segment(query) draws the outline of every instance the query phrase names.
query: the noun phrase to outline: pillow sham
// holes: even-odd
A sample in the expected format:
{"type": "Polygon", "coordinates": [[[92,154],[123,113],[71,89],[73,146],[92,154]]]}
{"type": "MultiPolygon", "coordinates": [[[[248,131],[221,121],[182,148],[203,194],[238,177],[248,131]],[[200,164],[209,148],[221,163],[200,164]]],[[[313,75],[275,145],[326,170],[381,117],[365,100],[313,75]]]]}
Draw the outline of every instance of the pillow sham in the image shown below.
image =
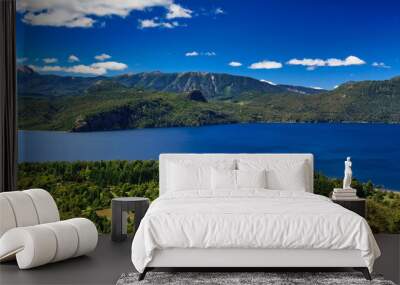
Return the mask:
{"type": "Polygon", "coordinates": [[[274,160],[263,161],[261,160],[252,160],[240,159],[238,162],[238,170],[259,170],[266,169],[266,174],[267,188],[275,190],[300,191],[305,192],[308,187],[307,171],[306,162],[297,160],[298,161],[274,160]]]}
{"type": "Polygon", "coordinates": [[[231,191],[236,189],[236,170],[224,169],[218,169],[212,168],[211,171],[211,189],[214,190],[226,190],[231,191]]]}
{"type": "Polygon", "coordinates": [[[264,169],[260,170],[235,170],[236,174],[237,188],[253,188],[260,189],[267,188],[267,171],[264,169]]]}
{"type": "Polygon", "coordinates": [[[244,189],[264,189],[267,185],[266,170],[253,170],[249,171],[241,170],[217,169],[212,168],[211,173],[211,188],[215,191],[222,191],[220,190],[229,191],[244,189]]]}
{"type": "Polygon", "coordinates": [[[209,186],[207,176],[209,176],[209,168],[205,167],[190,165],[186,165],[174,163],[170,163],[168,167],[168,173],[169,171],[168,180],[168,188],[172,191],[183,191],[188,190],[207,189],[209,186]]]}
{"type": "Polygon", "coordinates": [[[236,161],[232,160],[204,161],[177,160],[175,161],[171,161],[167,163],[167,191],[204,190],[211,190],[211,168],[222,169],[229,169],[233,170],[236,166],[236,161]]]}

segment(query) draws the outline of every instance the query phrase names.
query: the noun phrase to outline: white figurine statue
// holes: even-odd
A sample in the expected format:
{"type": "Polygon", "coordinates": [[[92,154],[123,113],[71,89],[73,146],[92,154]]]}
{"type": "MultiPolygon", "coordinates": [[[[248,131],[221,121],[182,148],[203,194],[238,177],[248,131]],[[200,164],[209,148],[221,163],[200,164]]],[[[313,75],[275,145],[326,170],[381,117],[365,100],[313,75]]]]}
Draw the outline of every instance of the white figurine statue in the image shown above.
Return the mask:
{"type": "Polygon", "coordinates": [[[352,179],[352,163],[350,159],[352,158],[348,157],[347,156],[347,160],[343,163],[345,163],[345,167],[343,183],[343,189],[352,189],[351,185],[352,179]]]}

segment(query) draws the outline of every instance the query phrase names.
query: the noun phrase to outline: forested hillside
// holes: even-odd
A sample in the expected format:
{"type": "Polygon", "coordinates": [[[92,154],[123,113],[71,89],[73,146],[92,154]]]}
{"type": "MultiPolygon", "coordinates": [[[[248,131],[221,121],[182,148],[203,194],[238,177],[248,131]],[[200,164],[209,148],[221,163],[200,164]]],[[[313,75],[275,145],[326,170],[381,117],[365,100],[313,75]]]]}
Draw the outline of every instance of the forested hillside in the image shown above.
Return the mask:
{"type": "MultiPolygon", "coordinates": [[[[43,188],[49,191],[55,199],[63,219],[80,216],[87,217],[94,221],[101,232],[110,232],[110,205],[112,197],[127,196],[133,196],[148,197],[151,201],[158,197],[158,161],[96,161],[94,162],[62,162],[40,163],[20,163],[19,168],[18,189],[25,189],[35,187],[43,188]]],[[[374,232],[400,233],[400,193],[384,192],[375,189],[371,182],[363,183],[353,179],[352,186],[357,189],[358,197],[367,197],[368,209],[368,222],[374,232]]],[[[329,178],[321,173],[316,173],[314,181],[314,192],[318,194],[328,196],[334,187],[339,187],[342,183],[340,179],[329,178]]]]}
{"type": "Polygon", "coordinates": [[[26,130],[57,130],[78,132],[163,127],[195,126],[247,122],[367,122],[400,123],[400,77],[382,81],[348,82],[329,92],[303,94],[306,88],[293,86],[275,86],[246,77],[222,75],[212,75],[224,86],[229,86],[229,92],[219,92],[217,85],[218,96],[206,95],[210,92],[210,80],[201,81],[201,76],[194,76],[194,79],[188,79],[183,74],[178,81],[191,82],[190,87],[176,83],[183,88],[166,88],[169,92],[160,87],[162,82],[172,80],[169,76],[159,73],[120,76],[112,79],[100,77],[86,79],[51,75],[41,75],[30,70],[19,73],[24,83],[19,88],[18,114],[19,118],[19,128],[26,130]],[[181,91],[199,87],[198,94],[204,100],[197,100],[189,96],[190,92],[181,91]],[[153,91],[160,88],[164,91],[153,91]]]}
{"type": "Polygon", "coordinates": [[[160,127],[189,126],[198,126],[202,125],[234,123],[251,119],[251,115],[247,113],[240,114],[240,106],[229,102],[200,102],[196,100],[192,100],[184,95],[153,92],[146,92],[134,89],[119,88],[111,90],[98,90],[82,97],[71,96],[53,97],[19,97],[19,129],[36,130],[94,131],[160,127]]]}

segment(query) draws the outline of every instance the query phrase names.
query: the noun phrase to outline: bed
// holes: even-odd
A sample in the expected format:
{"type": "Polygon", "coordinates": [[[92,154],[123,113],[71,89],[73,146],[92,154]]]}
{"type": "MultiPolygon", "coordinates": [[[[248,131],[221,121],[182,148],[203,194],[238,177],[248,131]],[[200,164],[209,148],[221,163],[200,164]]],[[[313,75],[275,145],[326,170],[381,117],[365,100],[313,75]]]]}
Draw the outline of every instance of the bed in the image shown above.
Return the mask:
{"type": "Polygon", "coordinates": [[[147,271],[155,268],[212,267],[252,268],[289,267],[351,267],[362,271],[365,277],[369,280],[375,259],[379,257],[380,252],[369,226],[364,218],[332,202],[327,198],[313,193],[313,154],[161,154],[159,161],[160,196],[153,202],[136,232],[132,245],[132,262],[140,274],[139,279],[143,279],[147,271]]]}

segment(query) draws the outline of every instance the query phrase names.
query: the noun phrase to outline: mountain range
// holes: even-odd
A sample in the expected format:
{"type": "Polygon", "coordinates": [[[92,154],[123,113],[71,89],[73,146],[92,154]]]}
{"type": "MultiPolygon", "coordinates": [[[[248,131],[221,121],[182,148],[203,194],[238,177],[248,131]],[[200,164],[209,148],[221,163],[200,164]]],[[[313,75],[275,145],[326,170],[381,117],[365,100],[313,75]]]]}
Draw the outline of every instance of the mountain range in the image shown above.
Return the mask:
{"type": "Polygon", "coordinates": [[[77,77],[40,74],[25,66],[18,69],[19,117],[19,129],[38,130],[93,131],[140,128],[187,126],[249,122],[367,122],[400,123],[400,76],[387,80],[348,82],[331,91],[313,89],[305,87],[286,85],[275,85],[252,78],[225,74],[192,72],[178,73],[168,73],[154,72],[122,75],[113,77],[77,77]]]}
{"type": "Polygon", "coordinates": [[[180,93],[189,92],[195,90],[200,90],[207,99],[232,98],[245,94],[281,94],[290,93],[302,95],[322,93],[324,90],[298,86],[284,85],[276,85],[249,77],[226,74],[201,72],[166,73],[158,72],[146,72],[109,77],[100,76],[96,77],[84,77],[62,76],[36,73],[32,68],[25,66],[18,66],[18,86],[20,94],[30,94],[59,96],[66,95],[83,95],[87,93],[89,88],[96,88],[97,85],[103,85],[108,84],[115,85],[119,84],[124,87],[154,91],[180,93]]]}

